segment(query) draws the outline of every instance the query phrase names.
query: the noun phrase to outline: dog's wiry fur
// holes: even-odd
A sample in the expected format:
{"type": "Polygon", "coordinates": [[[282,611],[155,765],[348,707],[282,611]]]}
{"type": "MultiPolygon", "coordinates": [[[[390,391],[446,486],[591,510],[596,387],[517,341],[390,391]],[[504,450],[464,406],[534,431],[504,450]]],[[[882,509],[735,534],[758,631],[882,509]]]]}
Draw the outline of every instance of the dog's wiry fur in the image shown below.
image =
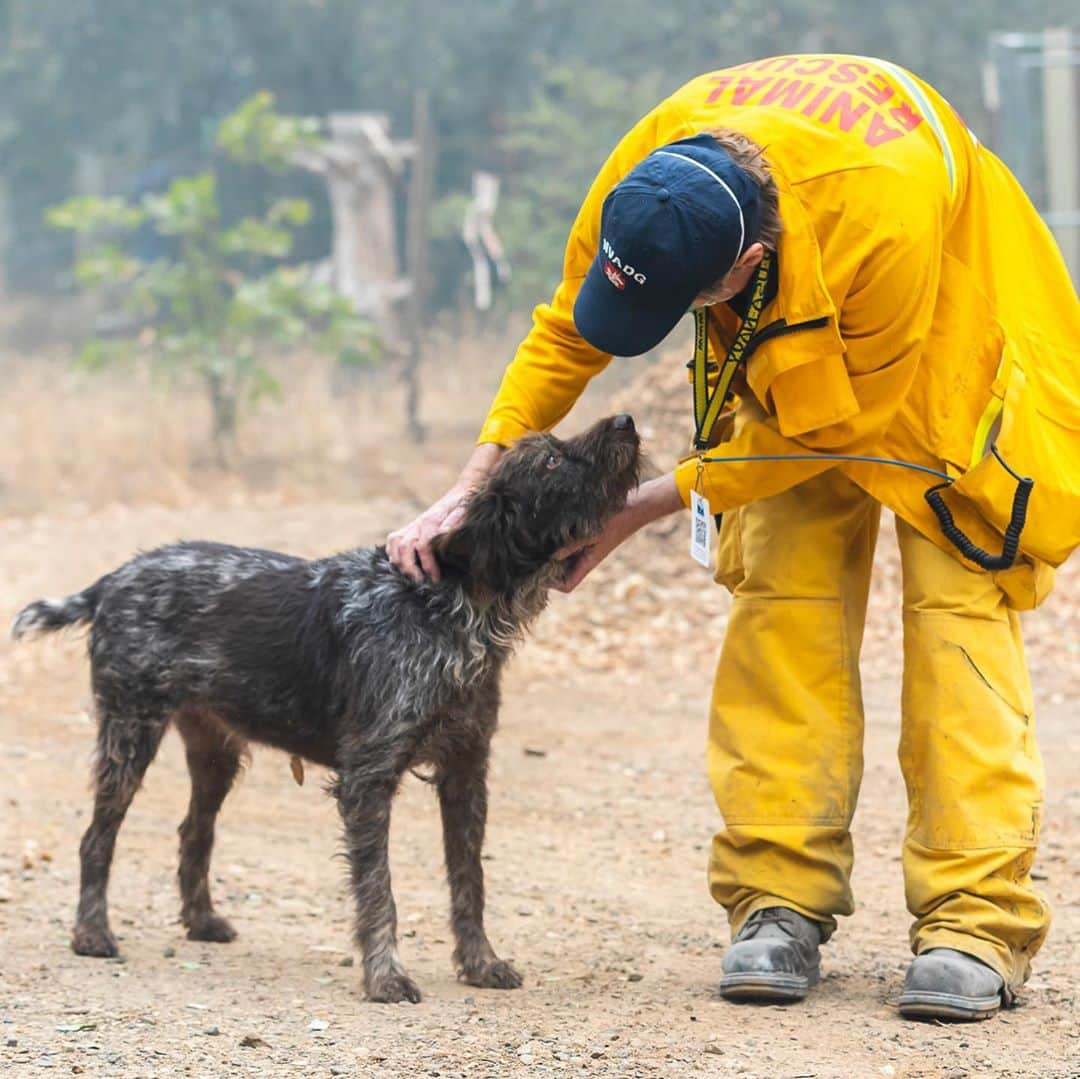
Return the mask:
{"type": "Polygon", "coordinates": [[[250,742],[265,743],[332,769],[357,913],[356,938],[363,953],[365,990],[374,1001],[419,1000],[419,992],[399,960],[387,851],[391,799],[406,768],[428,764],[440,799],[457,963],[462,977],[473,985],[508,988],[521,984],[518,973],[494,953],[483,927],[484,887],[480,856],[486,817],[486,777],[490,740],[497,722],[500,668],[564,569],[553,557],[561,548],[596,534],[638,481],[638,438],[628,417],[612,417],[565,443],[549,435],[528,436],[513,447],[469,502],[461,527],[437,541],[443,580],[416,584],[393,568],[382,546],[311,561],[267,551],[200,542],[171,545],[140,555],[74,596],[31,604],[15,619],[14,636],[87,622],[98,730],[93,817],[81,845],[81,888],[72,948],[81,955],[114,956],[118,950],[107,919],[106,890],[115,841],[127,809],[171,721],[184,740],[192,787],[190,806],[180,829],[181,918],[193,940],[230,941],[236,932],[213,908],[207,880],[216,817],[250,742]]]}

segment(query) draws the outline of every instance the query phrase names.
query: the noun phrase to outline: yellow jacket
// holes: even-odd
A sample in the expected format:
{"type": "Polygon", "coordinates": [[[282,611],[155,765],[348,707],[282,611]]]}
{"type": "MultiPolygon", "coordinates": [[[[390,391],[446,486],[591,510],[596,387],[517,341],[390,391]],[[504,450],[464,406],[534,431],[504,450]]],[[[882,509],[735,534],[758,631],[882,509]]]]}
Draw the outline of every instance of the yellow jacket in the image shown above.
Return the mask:
{"type": "MultiPolygon", "coordinates": [[[[958,524],[978,545],[997,552],[1016,483],[987,451],[994,440],[1013,469],[1036,479],[1021,549],[1029,557],[1024,587],[1031,587],[1033,563],[1042,593],[1050,573],[1080,541],[1080,306],[1057,246],[1016,181],[932,88],[891,63],[859,57],[803,54],[756,61],[695,78],[650,112],[618,144],[594,182],[568,238],[562,281],[550,304],[536,307],[532,330],[516,352],[478,439],[506,444],[528,430],[547,429],[564,417],[589,380],[611,360],[579,337],[571,315],[578,288],[596,254],[602,203],[609,190],[657,146],[720,127],[743,132],[763,146],[780,198],[779,293],[760,318],[762,340],[746,365],[747,384],[767,414],[708,456],[831,452],[897,458],[944,471],[958,480],[945,496],[958,524]]],[[[779,492],[831,467],[839,467],[871,495],[958,558],[922,497],[932,478],[886,465],[805,461],[704,464],[690,456],[674,472],[684,502],[698,481],[715,513],[779,492]]],[[[711,351],[723,355],[737,321],[716,307],[711,351]]],[[[689,390],[686,423],[693,428],[689,390]]]]}

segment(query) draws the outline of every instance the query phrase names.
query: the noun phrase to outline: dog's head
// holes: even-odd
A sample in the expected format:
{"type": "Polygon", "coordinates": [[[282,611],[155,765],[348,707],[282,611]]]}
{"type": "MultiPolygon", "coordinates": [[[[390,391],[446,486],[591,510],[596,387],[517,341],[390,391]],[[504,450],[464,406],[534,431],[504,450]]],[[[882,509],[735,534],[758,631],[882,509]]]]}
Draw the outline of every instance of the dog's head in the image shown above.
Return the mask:
{"type": "Polygon", "coordinates": [[[438,540],[435,549],[441,565],[451,574],[460,575],[490,594],[509,595],[553,565],[556,552],[596,536],[613,514],[623,507],[628,493],[637,485],[640,465],[640,441],[630,415],[618,415],[599,421],[582,434],[564,441],[548,433],[525,436],[511,447],[469,501],[462,526],[438,540]]]}

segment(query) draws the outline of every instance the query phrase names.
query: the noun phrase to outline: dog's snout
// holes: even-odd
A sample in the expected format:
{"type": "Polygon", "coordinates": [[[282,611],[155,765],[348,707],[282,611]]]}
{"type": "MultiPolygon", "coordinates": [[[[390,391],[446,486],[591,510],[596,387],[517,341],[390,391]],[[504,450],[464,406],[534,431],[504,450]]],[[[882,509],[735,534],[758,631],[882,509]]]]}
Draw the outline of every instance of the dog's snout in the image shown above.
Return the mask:
{"type": "Polygon", "coordinates": [[[616,430],[634,431],[634,422],[632,417],[628,414],[619,414],[613,418],[613,425],[616,430]]]}

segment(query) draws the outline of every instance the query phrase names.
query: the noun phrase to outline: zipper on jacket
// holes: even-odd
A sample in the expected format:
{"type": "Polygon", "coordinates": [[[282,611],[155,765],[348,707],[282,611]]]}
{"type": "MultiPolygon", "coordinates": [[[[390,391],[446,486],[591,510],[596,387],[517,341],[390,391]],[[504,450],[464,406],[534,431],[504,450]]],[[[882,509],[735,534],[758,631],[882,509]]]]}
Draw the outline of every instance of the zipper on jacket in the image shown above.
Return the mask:
{"type": "MultiPolygon", "coordinates": [[[[774,338],[787,335],[804,330],[823,328],[829,324],[829,316],[819,318],[796,324],[788,324],[786,320],[781,318],[769,324],[752,336],[746,347],[741,364],[744,369],[752,355],[760,345],[774,338]]],[[[708,373],[713,374],[719,370],[719,364],[715,361],[710,361],[707,366],[708,373]]],[[[692,370],[695,362],[692,357],[686,364],[687,369],[692,370]]]]}
{"type": "Polygon", "coordinates": [[[788,324],[786,320],[781,318],[767,325],[751,337],[743,357],[742,364],[744,370],[755,350],[762,344],[769,340],[804,330],[823,328],[829,324],[829,316],[819,318],[795,324],[788,324]]]}

